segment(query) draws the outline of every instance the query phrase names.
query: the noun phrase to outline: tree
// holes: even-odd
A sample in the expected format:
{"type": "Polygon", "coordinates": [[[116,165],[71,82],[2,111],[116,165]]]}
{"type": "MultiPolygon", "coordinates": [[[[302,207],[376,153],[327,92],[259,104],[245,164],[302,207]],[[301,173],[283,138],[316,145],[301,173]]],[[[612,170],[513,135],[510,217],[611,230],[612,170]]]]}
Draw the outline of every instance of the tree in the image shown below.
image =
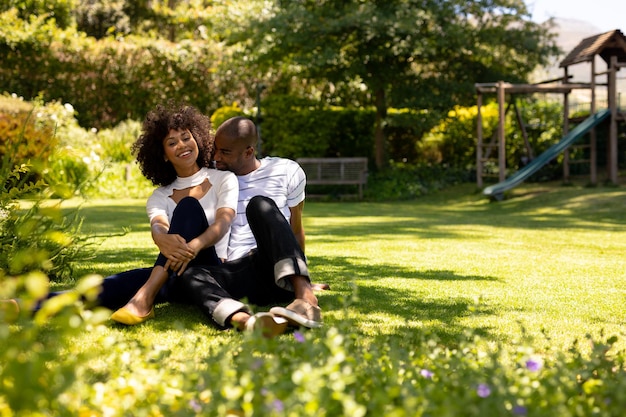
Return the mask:
{"type": "Polygon", "coordinates": [[[362,85],[367,89],[368,104],[376,107],[375,136],[375,163],[380,168],[386,165],[384,127],[388,107],[408,107],[445,111],[457,103],[467,105],[474,96],[474,82],[505,79],[515,82],[522,82],[536,66],[544,64],[558,52],[549,24],[541,26],[530,21],[530,16],[522,0],[499,0],[485,1],[463,0],[274,0],[260,15],[250,18],[248,26],[234,35],[233,40],[245,43],[247,55],[253,57],[251,62],[265,69],[288,67],[292,74],[304,80],[321,81],[345,85],[362,85]]]}

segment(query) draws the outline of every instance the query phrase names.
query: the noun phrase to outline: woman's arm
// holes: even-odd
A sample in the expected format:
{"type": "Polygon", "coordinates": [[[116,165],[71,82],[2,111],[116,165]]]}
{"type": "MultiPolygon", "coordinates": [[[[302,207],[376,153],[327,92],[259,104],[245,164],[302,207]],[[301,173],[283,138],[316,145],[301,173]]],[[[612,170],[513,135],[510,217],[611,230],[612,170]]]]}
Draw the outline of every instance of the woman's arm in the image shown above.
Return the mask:
{"type": "Polygon", "coordinates": [[[159,215],[153,218],[151,222],[151,231],[152,237],[160,252],[162,254],[173,264],[180,263],[191,260],[196,256],[183,237],[177,234],[168,234],[169,228],[169,222],[166,216],[159,215]]]}
{"type": "Polygon", "coordinates": [[[202,234],[188,242],[187,245],[193,253],[193,257],[182,263],[179,269],[174,269],[180,275],[184,272],[189,262],[202,250],[215,245],[227,233],[232,222],[235,216],[235,210],[228,208],[219,208],[216,212],[215,220],[202,234]]]}

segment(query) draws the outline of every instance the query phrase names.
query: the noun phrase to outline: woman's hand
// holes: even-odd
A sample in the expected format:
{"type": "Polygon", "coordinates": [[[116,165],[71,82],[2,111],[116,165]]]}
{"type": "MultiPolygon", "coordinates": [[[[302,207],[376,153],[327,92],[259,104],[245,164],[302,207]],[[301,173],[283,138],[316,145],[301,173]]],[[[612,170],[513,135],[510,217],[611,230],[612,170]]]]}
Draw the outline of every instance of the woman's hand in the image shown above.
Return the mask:
{"type": "Polygon", "coordinates": [[[175,262],[168,260],[165,266],[165,268],[169,267],[172,271],[177,272],[178,276],[182,275],[188,266],[190,261],[194,259],[200,252],[203,248],[202,242],[196,238],[187,243],[187,247],[193,254],[193,256],[181,262],[175,262]]]}
{"type": "Polygon", "coordinates": [[[191,259],[195,258],[196,254],[183,237],[177,234],[159,234],[154,237],[154,240],[161,253],[170,261],[174,263],[178,263],[191,260],[191,259]]]}
{"type": "Polygon", "coordinates": [[[183,237],[177,234],[168,234],[169,228],[169,223],[166,217],[162,216],[155,217],[151,224],[152,237],[161,254],[165,256],[167,261],[164,267],[166,270],[170,269],[174,271],[179,271],[182,266],[193,260],[198,252],[194,251],[193,247],[190,247],[183,237]]]}

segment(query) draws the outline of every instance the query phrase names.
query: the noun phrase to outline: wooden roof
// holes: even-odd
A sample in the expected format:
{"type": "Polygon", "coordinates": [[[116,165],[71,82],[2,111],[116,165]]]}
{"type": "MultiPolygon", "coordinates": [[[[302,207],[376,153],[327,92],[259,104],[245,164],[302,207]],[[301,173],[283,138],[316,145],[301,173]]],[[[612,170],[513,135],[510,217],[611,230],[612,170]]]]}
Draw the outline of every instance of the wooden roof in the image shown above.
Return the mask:
{"type": "Polygon", "coordinates": [[[604,61],[608,64],[611,56],[618,56],[618,62],[626,62],[626,38],[620,30],[615,30],[583,39],[561,62],[559,66],[564,67],[579,63],[592,61],[596,55],[600,55],[604,61]]]}

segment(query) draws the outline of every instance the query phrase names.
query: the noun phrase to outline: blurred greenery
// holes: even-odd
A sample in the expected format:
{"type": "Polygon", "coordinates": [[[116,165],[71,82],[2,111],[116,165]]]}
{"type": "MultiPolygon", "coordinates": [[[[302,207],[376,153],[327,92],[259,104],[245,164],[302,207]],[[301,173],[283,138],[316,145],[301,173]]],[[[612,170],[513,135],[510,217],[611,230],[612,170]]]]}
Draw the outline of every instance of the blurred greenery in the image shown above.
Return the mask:
{"type": "Polygon", "coordinates": [[[109,129],[127,120],[139,120],[157,104],[171,98],[191,103],[209,115],[234,103],[245,114],[256,116],[262,106],[263,142],[268,151],[285,156],[367,156],[372,162],[372,168],[383,169],[390,162],[419,162],[419,144],[423,135],[444,118],[452,106],[470,106],[475,99],[474,83],[503,79],[522,83],[536,67],[546,63],[557,54],[551,23],[540,25],[533,23],[524,1],[464,2],[411,1],[371,2],[325,0],[317,3],[254,0],[217,2],[198,0],[138,1],[14,0],[0,4],[0,52],[3,57],[0,80],[3,90],[31,100],[39,98],[46,102],[71,103],[79,124],[86,129],[109,129]],[[397,117],[395,110],[419,117],[397,117]]]}

